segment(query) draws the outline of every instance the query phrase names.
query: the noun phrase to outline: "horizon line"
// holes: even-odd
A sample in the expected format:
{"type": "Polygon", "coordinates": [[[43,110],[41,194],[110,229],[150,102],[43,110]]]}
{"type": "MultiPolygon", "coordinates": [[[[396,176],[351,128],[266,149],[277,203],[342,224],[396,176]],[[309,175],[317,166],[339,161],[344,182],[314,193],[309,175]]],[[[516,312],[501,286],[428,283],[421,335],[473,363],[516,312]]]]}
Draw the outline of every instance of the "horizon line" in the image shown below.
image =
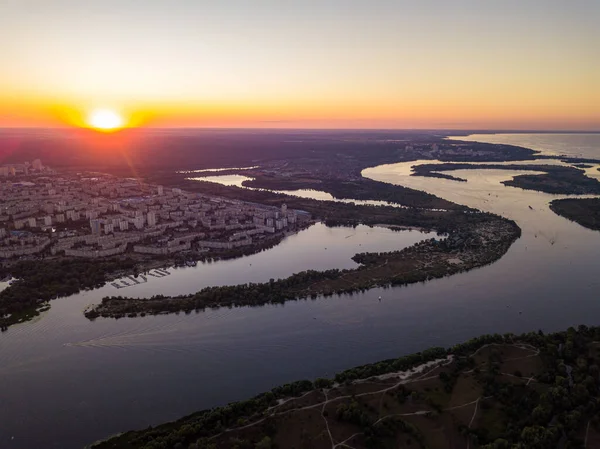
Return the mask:
{"type": "MultiPolygon", "coordinates": [[[[481,133],[485,134],[492,133],[510,133],[514,134],[535,133],[552,133],[556,134],[560,133],[569,134],[596,134],[600,133],[600,128],[596,129],[537,129],[533,128],[529,129],[493,128],[383,128],[348,128],[310,127],[294,127],[286,128],[276,127],[272,128],[262,127],[216,127],[194,126],[145,126],[141,127],[125,127],[113,132],[117,133],[130,131],[161,130],[184,130],[225,131],[229,130],[234,131],[332,131],[352,131],[373,132],[377,131],[398,132],[404,131],[419,132],[438,132],[471,133],[469,134],[481,133]]],[[[93,129],[67,126],[28,126],[0,126],[0,130],[52,130],[75,131],[94,131],[93,129]]]]}

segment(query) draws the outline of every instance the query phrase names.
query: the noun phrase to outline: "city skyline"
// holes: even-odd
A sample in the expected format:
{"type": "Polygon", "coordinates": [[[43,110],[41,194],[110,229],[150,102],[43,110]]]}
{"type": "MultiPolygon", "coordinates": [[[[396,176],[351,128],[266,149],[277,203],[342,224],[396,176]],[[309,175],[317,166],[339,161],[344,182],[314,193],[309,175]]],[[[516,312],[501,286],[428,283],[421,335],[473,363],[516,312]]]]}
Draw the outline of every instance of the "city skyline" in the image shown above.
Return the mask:
{"type": "Polygon", "coordinates": [[[436,1],[412,2],[306,2],[280,7],[268,0],[251,4],[233,0],[216,4],[183,0],[175,4],[158,0],[141,3],[109,0],[97,5],[70,1],[8,1],[0,7],[0,57],[7,62],[0,77],[0,127],[41,127],[90,126],[90,116],[98,110],[116,111],[126,127],[370,128],[600,130],[600,64],[595,43],[600,41],[600,32],[594,23],[600,15],[600,4],[585,0],[569,4],[557,1],[512,1],[494,4],[464,0],[450,4],[436,1]]]}

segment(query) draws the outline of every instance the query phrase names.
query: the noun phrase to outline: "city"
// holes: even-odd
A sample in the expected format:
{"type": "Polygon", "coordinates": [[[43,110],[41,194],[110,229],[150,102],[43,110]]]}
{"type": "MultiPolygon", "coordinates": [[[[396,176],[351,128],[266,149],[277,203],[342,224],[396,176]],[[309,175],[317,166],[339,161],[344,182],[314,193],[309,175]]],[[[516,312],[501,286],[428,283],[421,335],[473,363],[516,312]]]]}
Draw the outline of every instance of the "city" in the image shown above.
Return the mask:
{"type": "Polygon", "coordinates": [[[600,52],[600,0],[441,1],[376,0],[330,1],[0,0],[0,345],[0,449],[600,449],[600,52]]]}
{"type": "Polygon", "coordinates": [[[288,209],[284,203],[279,208],[184,191],[180,189],[146,184],[132,178],[122,178],[100,173],[59,173],[43,166],[38,159],[31,166],[27,163],[1,166],[2,180],[0,185],[0,257],[6,259],[14,258],[58,256],[89,258],[98,258],[130,253],[138,255],[169,255],[182,252],[198,254],[252,246],[282,237],[283,233],[292,232],[311,219],[307,213],[288,209]]]}

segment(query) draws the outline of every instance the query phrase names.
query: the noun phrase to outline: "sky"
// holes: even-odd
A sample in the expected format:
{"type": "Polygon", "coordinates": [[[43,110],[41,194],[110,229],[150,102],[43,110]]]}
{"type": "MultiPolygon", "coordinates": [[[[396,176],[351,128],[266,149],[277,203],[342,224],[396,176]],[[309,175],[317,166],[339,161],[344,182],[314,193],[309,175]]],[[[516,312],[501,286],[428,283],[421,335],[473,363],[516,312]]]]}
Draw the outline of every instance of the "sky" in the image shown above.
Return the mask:
{"type": "Polygon", "coordinates": [[[203,127],[530,129],[600,129],[600,0],[369,0],[209,0],[0,0],[0,126],[85,126],[88,115],[100,108],[112,110],[123,116],[128,126],[203,127]]]}

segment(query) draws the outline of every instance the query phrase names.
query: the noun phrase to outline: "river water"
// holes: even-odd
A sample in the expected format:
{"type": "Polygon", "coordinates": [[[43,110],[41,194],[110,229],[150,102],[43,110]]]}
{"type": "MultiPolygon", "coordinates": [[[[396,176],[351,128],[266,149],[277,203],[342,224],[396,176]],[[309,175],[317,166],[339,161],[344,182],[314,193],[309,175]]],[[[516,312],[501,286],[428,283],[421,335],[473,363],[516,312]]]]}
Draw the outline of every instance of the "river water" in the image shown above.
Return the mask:
{"type": "Polygon", "coordinates": [[[384,228],[327,228],[319,224],[290,238],[274,249],[238,260],[171,271],[170,276],[118,290],[111,286],[52,302],[52,308],[34,321],[15,326],[0,336],[0,448],[76,448],[113,433],[175,419],[197,410],[242,399],[289,381],[328,375],[353,366],[418,351],[434,345],[447,346],[483,333],[561,330],[573,324],[597,324],[600,315],[598,255],[600,251],[600,233],[586,229],[552,213],[546,204],[558,196],[526,191],[499,184],[516,173],[503,170],[468,170],[451,173],[467,179],[467,183],[409,176],[412,163],[379,166],[363,171],[365,177],[424,190],[450,200],[512,218],[523,228],[523,235],[500,261],[483,268],[421,284],[324,299],[289,302],[283,305],[212,310],[206,312],[119,320],[99,319],[91,323],[81,315],[83,309],[105,294],[144,296],[152,292],[181,293],[204,285],[264,280],[308,268],[352,267],[351,255],[359,251],[396,249],[428,236],[413,232],[394,233],[384,228]]]}
{"type": "Polygon", "coordinates": [[[516,133],[510,134],[502,133],[500,134],[472,134],[468,136],[452,136],[448,139],[489,143],[517,145],[539,151],[547,155],[563,155],[575,157],[600,159],[600,133],[572,133],[566,134],[544,133],[516,133]]]}

